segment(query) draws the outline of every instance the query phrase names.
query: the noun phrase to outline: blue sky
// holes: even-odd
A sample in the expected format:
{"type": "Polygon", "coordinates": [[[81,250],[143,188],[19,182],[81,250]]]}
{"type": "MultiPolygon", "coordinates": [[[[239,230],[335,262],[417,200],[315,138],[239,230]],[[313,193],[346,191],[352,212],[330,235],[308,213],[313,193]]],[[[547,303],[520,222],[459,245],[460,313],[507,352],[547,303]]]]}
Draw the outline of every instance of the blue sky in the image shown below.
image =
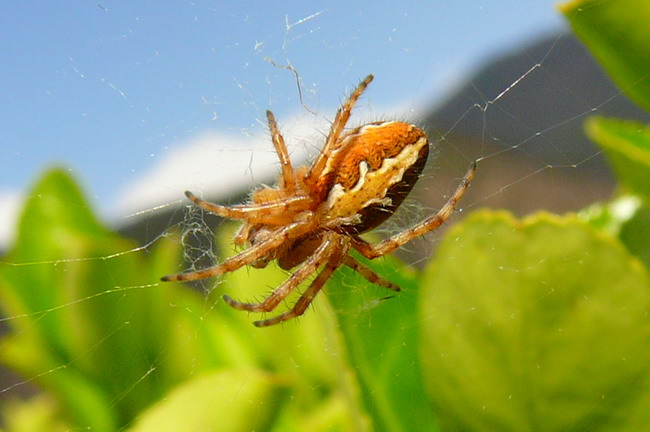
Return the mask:
{"type": "MultiPolygon", "coordinates": [[[[153,173],[169,173],[183,167],[172,163],[182,155],[191,153],[197,162],[195,171],[236,172],[229,177],[243,176],[247,168],[238,166],[251,156],[234,157],[235,151],[223,151],[212,165],[187,147],[218,149],[222,137],[224,148],[256,148],[253,142],[267,138],[262,120],[266,109],[271,107],[282,124],[291,129],[291,119],[311,116],[301,107],[294,77],[289,71],[274,67],[267,59],[294,66],[301,74],[305,104],[324,118],[330,118],[345,93],[369,72],[376,77],[361,106],[378,116],[394,107],[417,114],[411,107],[426,106],[443,96],[484,61],[505,50],[564,27],[552,1],[503,1],[300,2],[296,1],[274,2],[148,2],[96,1],[4,2],[0,6],[0,47],[3,75],[0,86],[4,109],[1,124],[0,212],[11,212],[43,169],[54,164],[69,166],[101,213],[119,221],[121,211],[135,211],[134,206],[123,206],[124,196],[139,188],[154,195],[158,181],[153,173]]],[[[183,182],[183,173],[176,173],[175,181],[183,182]]],[[[142,200],[143,209],[156,203],[142,200]]]]}

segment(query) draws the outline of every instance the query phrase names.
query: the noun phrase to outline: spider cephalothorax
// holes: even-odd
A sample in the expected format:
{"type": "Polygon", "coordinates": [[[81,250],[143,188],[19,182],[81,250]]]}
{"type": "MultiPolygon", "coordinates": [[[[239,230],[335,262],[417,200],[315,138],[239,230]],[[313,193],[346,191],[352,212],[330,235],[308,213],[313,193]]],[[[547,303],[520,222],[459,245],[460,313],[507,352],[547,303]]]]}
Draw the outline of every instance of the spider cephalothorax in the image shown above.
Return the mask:
{"type": "Polygon", "coordinates": [[[285,144],[272,112],[266,112],[274,146],[281,163],[282,171],[274,188],[264,186],[254,191],[250,204],[227,207],[206,202],[186,191],[188,198],[200,207],[223,217],[243,220],[243,225],[235,237],[235,244],[245,247],[244,251],[211,268],[162,277],[162,281],[187,281],[201,279],[233,271],[247,265],[260,268],[275,260],[282,269],[289,270],[297,267],[294,273],[268,297],[260,303],[241,303],[224,295],[225,301],[234,308],[256,312],[270,312],[310,275],[318,273],[291,310],[273,318],[254,322],[258,326],[269,326],[303,314],[315,296],[338,267],[345,265],[356,271],[369,281],[398,292],[399,287],[383,279],[348,254],[350,248],[356,249],[362,256],[371,259],[390,253],[412,239],[437,228],[449,217],[471,182],[476,167],[473,163],[455,192],[439,212],[413,227],[372,246],[358,235],[376,227],[392,215],[415,185],[427,160],[429,142],[423,131],[414,125],[395,121],[370,123],[345,133],[344,129],[354,105],[373,78],[370,74],[359,85],[338,111],[322,149],[311,166],[302,166],[294,171],[285,144]]]}

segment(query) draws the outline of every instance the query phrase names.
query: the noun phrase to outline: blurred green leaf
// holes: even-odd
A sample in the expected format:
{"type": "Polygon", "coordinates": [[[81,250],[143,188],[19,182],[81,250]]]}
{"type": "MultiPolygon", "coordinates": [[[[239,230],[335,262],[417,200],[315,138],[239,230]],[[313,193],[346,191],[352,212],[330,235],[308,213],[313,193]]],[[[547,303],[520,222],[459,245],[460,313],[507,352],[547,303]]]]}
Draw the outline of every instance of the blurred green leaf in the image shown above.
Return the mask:
{"type": "Polygon", "coordinates": [[[448,232],[441,244],[435,261],[427,268],[421,289],[420,319],[424,322],[421,347],[427,389],[444,425],[451,430],[479,431],[494,430],[525,430],[548,431],[584,430],[594,431],[646,430],[650,414],[649,379],[650,344],[650,281],[646,269],[614,239],[603,235],[575,218],[541,214],[519,221],[505,213],[483,211],[474,214],[448,232]]]}
{"type": "Polygon", "coordinates": [[[560,10],[568,20],[574,32],[587,46],[617,84],[627,95],[645,109],[650,111],[650,56],[647,51],[650,46],[650,4],[647,0],[575,0],[560,5],[560,10]]]}
{"type": "Polygon", "coordinates": [[[636,196],[624,195],[609,202],[595,204],[580,212],[579,216],[593,226],[618,237],[621,242],[626,246],[629,252],[638,258],[650,269],[650,205],[636,196]]]}
{"type": "Polygon", "coordinates": [[[30,194],[21,216],[15,245],[5,259],[10,265],[2,266],[0,274],[0,297],[4,315],[14,318],[7,321],[13,332],[3,337],[0,360],[29,377],[38,377],[37,381],[54,391],[63,399],[70,413],[77,421],[99,431],[112,430],[118,421],[110,407],[110,395],[96,383],[84,382],[76,369],[84,360],[78,358],[85,340],[88,348],[98,340],[89,340],[96,327],[94,322],[82,323],[74,318],[81,306],[92,301],[93,295],[91,291],[81,294],[77,291],[88,288],[77,283],[84,277],[79,272],[84,267],[101,265],[92,246],[116,241],[98,224],[83,201],[80,191],[63,170],[53,170],[45,174],[30,194]],[[79,386],[78,392],[70,391],[79,386]]]}
{"type": "Polygon", "coordinates": [[[9,399],[2,407],[3,431],[10,432],[33,432],[37,431],[58,432],[68,432],[72,429],[71,425],[64,421],[63,418],[60,405],[53,399],[47,395],[40,394],[27,402],[20,401],[16,399],[9,399]]]}
{"type": "Polygon", "coordinates": [[[650,199],[650,127],[636,122],[600,117],[591,117],[585,124],[587,136],[604,149],[607,157],[610,161],[620,182],[630,191],[650,199]]]}
{"type": "Polygon", "coordinates": [[[631,218],[622,225],[619,237],[631,253],[645,263],[648,268],[650,268],[650,205],[645,204],[637,210],[631,218]]]}
{"type": "MultiPolygon", "coordinates": [[[[253,327],[250,315],[231,309],[220,298],[222,288],[233,290],[231,295],[243,298],[268,292],[288,276],[273,265],[258,271],[241,271],[203,282],[211,289],[203,296],[184,284],[161,284],[158,278],[176,269],[180,246],[175,236],[162,236],[154,246],[143,249],[102,227],[93,216],[73,180],[63,170],[52,170],[44,175],[32,192],[25,206],[15,246],[5,258],[0,271],[0,304],[11,331],[0,340],[0,361],[50,392],[76,427],[104,431],[116,430],[134,422],[144,411],[190,377],[215,369],[244,368],[271,370],[289,384],[290,391],[274,398],[284,425],[299,431],[304,427],[315,429],[366,430],[369,422],[361,404],[358,385],[350,368],[334,316],[325,297],[315,303],[320,312],[307,314],[299,320],[269,329],[253,327]]],[[[219,388],[212,388],[211,397],[222,397],[219,388]]]]}
{"type": "Polygon", "coordinates": [[[160,268],[172,268],[177,260],[178,245],[165,237],[160,240],[152,254],[102,227],[91,213],[79,189],[65,171],[55,169],[46,173],[33,189],[24,207],[14,247],[4,259],[5,264],[0,269],[0,304],[11,331],[1,339],[0,361],[57,395],[76,424],[99,431],[112,430],[131,421],[146,407],[166,393],[171,387],[191,374],[191,367],[210,365],[194,346],[200,342],[196,336],[212,326],[208,319],[193,328],[179,326],[177,321],[188,310],[194,310],[200,317],[202,308],[193,292],[182,287],[159,284],[160,268]],[[181,350],[198,353],[188,361],[177,362],[183,357],[176,355],[181,350]]]}
{"type": "Polygon", "coordinates": [[[378,275],[399,285],[403,290],[398,294],[379,286],[369,283],[358,274],[346,268],[339,270],[327,288],[328,297],[334,306],[353,369],[361,386],[361,392],[366,408],[372,419],[375,430],[396,431],[437,430],[435,417],[426,398],[422,381],[418,350],[420,324],[417,313],[417,272],[392,257],[385,257],[378,261],[365,264],[372,268],[378,275]]]}
{"type": "Polygon", "coordinates": [[[200,375],[175,389],[161,401],[142,414],[134,426],[127,431],[134,432],[176,432],[215,431],[242,432],[270,430],[280,400],[279,393],[282,387],[277,378],[258,370],[248,369],[246,370],[224,370],[200,375]]]}
{"type": "Polygon", "coordinates": [[[596,203],[582,210],[578,213],[578,217],[585,221],[598,230],[609,234],[613,236],[618,236],[622,225],[632,218],[643,204],[639,197],[632,195],[624,195],[605,203],[596,203]]]}

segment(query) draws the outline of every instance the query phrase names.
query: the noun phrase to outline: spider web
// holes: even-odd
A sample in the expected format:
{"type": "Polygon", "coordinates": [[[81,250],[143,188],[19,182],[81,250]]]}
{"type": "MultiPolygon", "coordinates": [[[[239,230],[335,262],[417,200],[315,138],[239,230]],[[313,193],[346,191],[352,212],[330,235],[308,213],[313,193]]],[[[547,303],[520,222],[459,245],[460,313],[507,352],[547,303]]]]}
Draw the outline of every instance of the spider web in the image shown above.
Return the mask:
{"type": "MultiPolygon", "coordinates": [[[[474,82],[448,78],[446,88],[428,83],[430,74],[445,75],[432,58],[446,38],[462,38],[464,29],[450,35],[436,35],[427,43],[408,37],[414,11],[403,5],[391,16],[393,24],[378,12],[351,5],[327,8],[296,6],[271,15],[272,19],[255,15],[249,10],[222,10],[202,3],[186,5],[180,21],[187,20],[204,42],[199,67],[174,70],[182,79],[161,78],[159,85],[145,89],[129,82],[128,75],[151,72],[148,63],[160,68],[178,61],[164,57],[171,46],[149,45],[138,23],[158,15],[144,9],[120,11],[118,4],[85,4],[97,10],[91,15],[102,22],[102,13],[111,16],[103,37],[84,36],[84,28],[76,28],[89,45],[101,48],[126,40],[138,48],[118,67],[109,69],[101,60],[98,68],[74,57],[48,71],[60,80],[79,83],[88,98],[97,92],[112,100],[109,109],[127,111],[135,120],[123,130],[136,135],[131,156],[110,154],[110,140],[126,139],[119,131],[99,141],[98,159],[108,162],[96,164],[97,173],[86,173],[83,165],[74,168],[81,180],[103,191],[90,203],[108,215],[109,183],[117,183],[123,189],[117,228],[139,239],[142,245],[108,255],[75,258],[71,261],[107,261],[153,249],[173,232],[180,232],[186,269],[202,268],[220,261],[213,242],[221,222],[184,203],[181,191],[189,189],[224,202],[239,202],[255,184],[271,182],[279,169],[262,119],[265,108],[273,108],[294,159],[303,161],[318,150],[337,105],[365,73],[374,72],[376,79],[355,109],[351,122],[354,126],[379,119],[403,119],[422,123],[433,139],[432,157],[412,196],[394,217],[375,233],[380,237],[397,232],[436,211],[452,193],[471,160],[480,162],[476,177],[458,211],[465,213],[484,206],[509,207],[521,215],[542,207],[560,212],[579,209],[596,200],[606,198],[613,187],[596,148],[578,151],[555,140],[557,132],[580,123],[588,114],[609,112],[625,98],[618,90],[592,98],[567,86],[550,66],[557,62],[566,37],[553,32],[540,51],[520,52],[520,58],[529,59],[489,93],[481,65],[490,63],[474,54],[462,60],[475,65],[455,64],[445,74],[474,78],[474,82]],[[510,100],[535,106],[542,98],[533,91],[536,81],[551,80],[573,97],[573,111],[557,108],[561,117],[543,125],[522,117],[510,100]],[[256,36],[255,43],[243,47],[244,34],[211,33],[210,26],[232,15],[256,36]],[[325,78],[308,64],[319,63],[319,54],[337,60],[325,78]],[[155,93],[166,88],[171,99],[195,98],[180,111],[155,93]],[[390,66],[392,56],[400,58],[405,51],[414,59],[406,71],[390,66]],[[226,74],[232,77],[226,84],[204,78],[220,67],[229,68],[226,74]],[[598,183],[589,194],[573,186],[576,180],[598,183]],[[502,136],[501,124],[506,118],[519,133],[502,136]],[[560,202],[545,201],[540,189],[553,189],[560,202]],[[337,20],[345,17],[344,27],[355,31],[348,34],[337,28],[337,20]],[[117,175],[108,167],[122,163],[117,175]],[[530,199],[522,202],[521,195],[532,191],[530,199]],[[149,122],[159,125],[153,128],[138,126],[149,122]],[[223,65],[232,56],[235,64],[223,65]],[[518,99],[521,91],[532,93],[518,99]],[[382,25],[371,26],[382,17],[382,25]]],[[[157,283],[113,287],[93,295],[74,298],[32,314],[1,318],[6,325],[23,318],[44,319],[58,310],[128,291],[161,289],[157,283]]],[[[425,264],[443,233],[439,230],[405,246],[399,257],[416,267],[425,264]]],[[[10,396],[32,394],[41,375],[18,377],[8,373],[0,386],[3,403],[10,396]]],[[[361,307],[344,313],[366,320],[385,298],[382,290],[359,291],[361,307]]],[[[82,118],[81,129],[93,125],[84,119],[99,117],[99,107],[90,104],[68,109],[70,125],[82,118]]],[[[149,370],[123,387],[120,399],[135,391],[165,359],[151,359],[149,370]]],[[[58,104],[66,101],[65,87],[54,80],[46,97],[58,104]]],[[[125,321],[110,333],[100,335],[90,350],[98,350],[129,324],[125,321]]],[[[209,292],[220,289],[219,281],[204,281],[208,314],[216,304],[209,292]]],[[[15,142],[7,160],[19,162],[31,156],[15,142]]],[[[42,262],[22,262],[20,267],[63,266],[67,259],[42,262]]],[[[475,4],[472,14],[484,15],[497,26],[497,10],[484,12],[475,4]]],[[[61,362],[42,374],[54,374],[72,365],[61,362]]],[[[87,162],[70,156],[79,149],[69,148],[56,156],[87,162]]],[[[243,297],[248,300],[275,287],[270,281],[263,291],[243,297]]],[[[354,280],[343,280],[343,285],[355,292],[354,280]]],[[[527,46],[511,40],[496,46],[527,46]]],[[[52,140],[71,138],[57,130],[52,140]]],[[[108,118],[108,129],[123,129],[108,118]]],[[[473,34],[489,32],[486,24],[473,34]]],[[[166,25],[175,22],[170,12],[166,25]]],[[[44,155],[51,159],[53,151],[45,150],[44,155]]],[[[13,267],[19,264],[4,262],[0,265],[13,267]]],[[[456,214],[451,223],[463,216],[456,214]]]]}

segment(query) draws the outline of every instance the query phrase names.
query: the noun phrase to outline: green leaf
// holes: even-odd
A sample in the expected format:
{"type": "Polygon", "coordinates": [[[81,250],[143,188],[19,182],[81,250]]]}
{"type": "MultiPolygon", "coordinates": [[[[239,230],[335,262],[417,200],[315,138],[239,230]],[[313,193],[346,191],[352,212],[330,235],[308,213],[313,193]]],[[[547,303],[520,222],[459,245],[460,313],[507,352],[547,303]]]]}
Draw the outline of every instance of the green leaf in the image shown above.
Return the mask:
{"type": "Polygon", "coordinates": [[[599,117],[591,117],[585,124],[586,134],[604,150],[607,157],[610,161],[620,182],[632,192],[650,199],[650,127],[640,123],[615,119],[599,117]]]}
{"type": "Polygon", "coordinates": [[[622,225],[619,237],[631,253],[645,263],[646,267],[650,269],[650,205],[645,204],[635,212],[633,216],[622,225]]]}
{"type": "Polygon", "coordinates": [[[418,289],[416,272],[393,257],[385,257],[378,261],[366,264],[382,277],[399,285],[403,290],[398,294],[379,286],[369,283],[358,274],[346,268],[339,270],[327,288],[328,296],[335,309],[351,363],[361,387],[361,392],[366,408],[372,419],[374,429],[384,431],[437,431],[436,419],[426,398],[422,381],[418,352],[420,322],[418,318],[416,301],[418,289]]]}
{"type": "MultiPolygon", "coordinates": [[[[110,409],[111,402],[101,387],[88,380],[73,367],[60,363],[58,358],[54,358],[47,350],[47,346],[33,339],[28,335],[19,335],[11,337],[6,337],[0,341],[0,358],[4,364],[28,377],[36,377],[36,381],[53,390],[65,407],[66,414],[71,415],[76,423],[101,432],[108,432],[116,429],[116,417],[114,411],[110,409]]],[[[13,424],[13,419],[7,419],[13,424]]],[[[22,423],[18,418],[16,422],[22,423]]]]}
{"type": "Polygon", "coordinates": [[[196,347],[201,341],[196,338],[212,328],[209,317],[189,328],[179,325],[188,308],[195,310],[199,318],[202,314],[195,293],[181,286],[160,285],[161,268],[172,268],[177,260],[178,244],[162,238],[151,254],[103,227],[92,214],[79,189],[65,171],[56,169],[46,173],[30,193],[21,217],[16,243],[5,259],[6,264],[0,267],[0,304],[11,332],[3,336],[0,361],[56,395],[77,426],[103,431],[131,421],[143,409],[166,393],[170,387],[189,376],[194,368],[209,365],[196,347]],[[199,353],[190,359],[177,355],[180,350],[199,353]]]}
{"type": "Polygon", "coordinates": [[[442,422],[451,430],[480,431],[490,430],[589,431],[647,430],[650,410],[650,319],[650,280],[646,269],[614,239],[599,232],[572,216],[563,217],[541,214],[519,221],[505,213],[483,211],[474,214],[448,232],[440,246],[436,259],[427,269],[421,289],[420,319],[424,323],[421,344],[425,381],[431,401],[437,406],[442,422]]]}
{"type": "Polygon", "coordinates": [[[647,51],[650,46],[650,4],[647,0],[617,0],[613,1],[591,0],[574,0],[561,5],[560,10],[568,20],[574,32],[587,46],[617,84],[627,95],[645,109],[650,111],[650,56],[647,51]]]}
{"type": "Polygon", "coordinates": [[[262,431],[269,430],[276,413],[282,387],[277,378],[261,371],[252,369],[243,370],[226,370],[203,374],[176,388],[161,401],[153,406],[143,414],[128,432],[190,432],[210,430],[236,432],[262,431]]]}
{"type": "Polygon", "coordinates": [[[60,405],[54,400],[46,395],[37,395],[26,401],[16,399],[7,401],[2,407],[2,418],[5,429],[1,430],[8,432],[31,432],[36,431],[59,432],[68,432],[73,428],[63,418],[60,405]]]}
{"type": "MultiPolygon", "coordinates": [[[[86,298],[92,294],[79,294],[80,270],[89,263],[102,264],[93,260],[94,255],[91,245],[113,240],[108,232],[100,226],[88,209],[78,188],[63,170],[52,170],[44,175],[30,194],[20,219],[16,244],[4,260],[10,264],[0,268],[0,304],[13,332],[3,336],[0,361],[20,372],[28,379],[36,377],[36,381],[58,394],[65,402],[67,412],[81,424],[99,431],[112,430],[117,422],[107,392],[97,383],[85,381],[77,369],[83,361],[77,353],[88,334],[95,328],[93,322],[78,327],[72,318],[86,298]]],[[[87,358],[88,348],[96,343],[98,339],[88,342],[85,352],[87,358]]]]}
{"type": "Polygon", "coordinates": [[[618,236],[620,232],[622,225],[631,219],[638,210],[642,207],[643,203],[639,197],[632,195],[624,195],[605,203],[596,203],[582,210],[578,213],[578,217],[587,222],[596,229],[607,233],[614,236],[618,236]]]}
{"type": "Polygon", "coordinates": [[[636,196],[630,195],[624,195],[609,202],[595,204],[580,212],[579,217],[598,229],[605,231],[617,237],[627,248],[629,252],[645,263],[646,267],[650,268],[650,205],[636,196]]]}

